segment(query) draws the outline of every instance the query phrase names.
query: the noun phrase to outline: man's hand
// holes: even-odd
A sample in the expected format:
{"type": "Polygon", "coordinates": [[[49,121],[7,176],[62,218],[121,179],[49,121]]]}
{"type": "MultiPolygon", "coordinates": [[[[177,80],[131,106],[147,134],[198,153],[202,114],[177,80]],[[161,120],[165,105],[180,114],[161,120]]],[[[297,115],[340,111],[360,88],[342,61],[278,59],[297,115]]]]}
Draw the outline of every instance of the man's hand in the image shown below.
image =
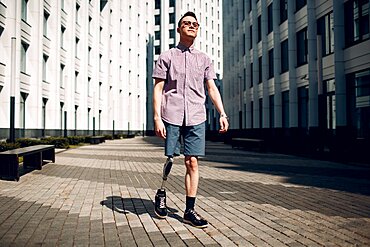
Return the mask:
{"type": "Polygon", "coordinates": [[[222,134],[227,132],[229,125],[227,117],[220,117],[219,121],[220,125],[220,128],[219,133],[221,133],[222,134]]]}
{"type": "Polygon", "coordinates": [[[154,121],[155,127],[155,132],[158,137],[165,139],[166,137],[166,131],[163,121],[160,119],[154,121]]]}

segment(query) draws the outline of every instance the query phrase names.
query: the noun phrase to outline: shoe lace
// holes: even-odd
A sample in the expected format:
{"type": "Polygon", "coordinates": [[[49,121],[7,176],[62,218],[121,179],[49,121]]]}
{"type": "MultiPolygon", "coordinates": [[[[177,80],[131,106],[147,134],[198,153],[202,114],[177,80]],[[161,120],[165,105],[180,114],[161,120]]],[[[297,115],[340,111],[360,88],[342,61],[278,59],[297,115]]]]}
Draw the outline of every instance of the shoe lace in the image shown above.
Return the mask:
{"type": "Polygon", "coordinates": [[[191,210],[188,212],[194,216],[197,221],[198,219],[198,221],[203,219],[198,213],[193,210],[191,210]]]}
{"type": "Polygon", "coordinates": [[[160,197],[159,200],[160,198],[159,207],[162,208],[166,208],[165,201],[165,197],[160,197]]]}

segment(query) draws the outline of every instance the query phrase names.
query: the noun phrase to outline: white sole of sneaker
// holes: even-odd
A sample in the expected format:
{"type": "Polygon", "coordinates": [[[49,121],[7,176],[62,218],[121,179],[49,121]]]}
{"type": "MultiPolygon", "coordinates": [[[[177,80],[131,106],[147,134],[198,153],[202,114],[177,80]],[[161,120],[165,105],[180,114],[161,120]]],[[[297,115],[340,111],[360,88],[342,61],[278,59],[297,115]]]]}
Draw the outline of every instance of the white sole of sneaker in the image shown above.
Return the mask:
{"type": "Polygon", "coordinates": [[[167,216],[162,216],[160,215],[154,210],[155,213],[157,217],[162,218],[160,219],[164,219],[168,216],[166,215],[167,216]]]}
{"type": "Polygon", "coordinates": [[[183,223],[184,223],[188,224],[192,226],[200,229],[208,227],[208,224],[200,226],[198,226],[194,225],[191,221],[185,220],[183,218],[183,223]]]}

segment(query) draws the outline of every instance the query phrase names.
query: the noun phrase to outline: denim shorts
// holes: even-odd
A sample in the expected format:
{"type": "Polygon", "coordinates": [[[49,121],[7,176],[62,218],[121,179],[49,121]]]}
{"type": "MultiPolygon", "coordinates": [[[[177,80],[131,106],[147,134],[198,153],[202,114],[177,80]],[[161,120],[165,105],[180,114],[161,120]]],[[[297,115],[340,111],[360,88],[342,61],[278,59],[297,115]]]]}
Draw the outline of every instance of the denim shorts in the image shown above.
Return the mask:
{"type": "Polygon", "coordinates": [[[205,122],[198,125],[192,126],[180,126],[174,125],[164,122],[166,128],[165,151],[165,156],[176,156],[180,155],[181,143],[181,139],[183,142],[183,154],[186,156],[205,156],[205,122]]]}

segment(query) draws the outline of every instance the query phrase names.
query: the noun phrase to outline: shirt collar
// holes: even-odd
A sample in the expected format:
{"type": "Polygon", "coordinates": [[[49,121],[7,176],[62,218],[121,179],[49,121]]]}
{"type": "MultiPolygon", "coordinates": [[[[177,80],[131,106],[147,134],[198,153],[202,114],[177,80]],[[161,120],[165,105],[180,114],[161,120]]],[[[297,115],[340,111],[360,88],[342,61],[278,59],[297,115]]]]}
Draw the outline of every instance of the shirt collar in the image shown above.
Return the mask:
{"type": "Polygon", "coordinates": [[[189,47],[186,46],[180,43],[178,43],[177,48],[181,50],[183,52],[187,51],[192,52],[193,52],[194,48],[194,44],[193,44],[189,47]]]}

